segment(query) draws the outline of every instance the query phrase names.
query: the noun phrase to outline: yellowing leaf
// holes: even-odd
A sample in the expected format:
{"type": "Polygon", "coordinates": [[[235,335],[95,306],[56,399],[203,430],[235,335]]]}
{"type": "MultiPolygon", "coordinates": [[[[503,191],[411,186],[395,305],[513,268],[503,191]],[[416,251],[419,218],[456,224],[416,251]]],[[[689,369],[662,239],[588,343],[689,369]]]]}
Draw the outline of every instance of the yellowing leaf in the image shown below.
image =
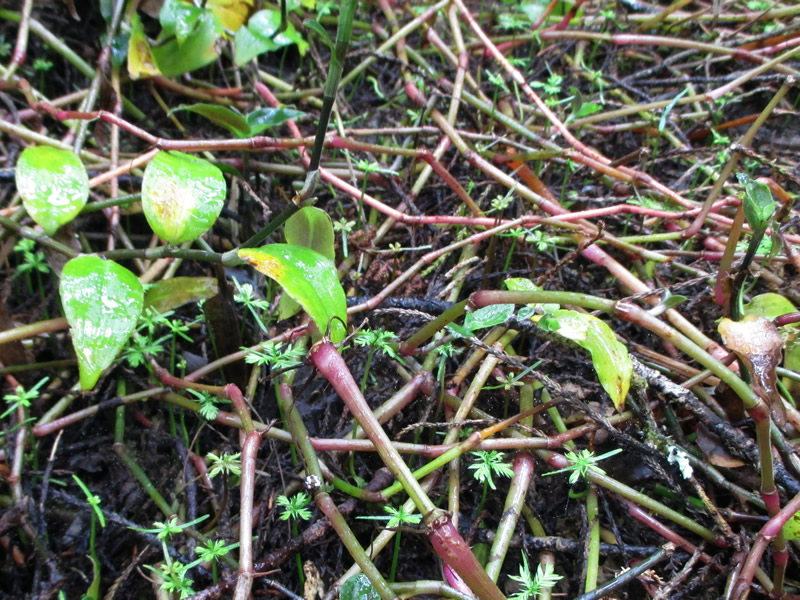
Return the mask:
{"type": "Polygon", "coordinates": [[[606,323],[591,315],[567,309],[561,309],[545,315],[538,321],[538,326],[546,331],[551,331],[576,343],[590,353],[595,371],[602,386],[611,398],[617,410],[622,410],[629,389],[633,366],[626,347],[617,340],[613,331],[606,323]]]}
{"type": "Polygon", "coordinates": [[[306,247],[288,244],[271,244],[258,249],[240,249],[237,255],[259,271],[273,279],[309,314],[320,332],[326,332],[330,325],[330,338],[335,344],[345,338],[346,302],[344,291],[338,279],[336,268],[332,261],[317,252],[306,247]]]}
{"type": "Polygon", "coordinates": [[[234,33],[242,26],[249,16],[253,8],[253,0],[207,0],[206,7],[214,14],[225,29],[234,33]]]}
{"type": "Polygon", "coordinates": [[[226,194],[226,184],[221,172],[216,166],[203,159],[180,152],[160,152],[151,161],[146,168],[142,184],[142,206],[148,222],[155,233],[169,243],[176,244],[195,239],[211,228],[222,210],[226,194]]]}
{"type": "Polygon", "coordinates": [[[131,33],[128,44],[127,61],[128,71],[132,79],[137,79],[145,77],[153,77],[161,74],[152,55],[152,50],[142,27],[140,19],[138,15],[134,13],[131,19],[131,33]]]}

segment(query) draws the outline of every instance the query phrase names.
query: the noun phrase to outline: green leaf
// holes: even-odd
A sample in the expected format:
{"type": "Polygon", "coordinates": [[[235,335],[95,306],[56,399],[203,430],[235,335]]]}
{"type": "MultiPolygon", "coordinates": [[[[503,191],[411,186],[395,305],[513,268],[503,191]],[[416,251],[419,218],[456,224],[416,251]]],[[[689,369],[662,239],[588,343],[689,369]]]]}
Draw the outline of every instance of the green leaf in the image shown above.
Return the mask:
{"type": "Polygon", "coordinates": [[[220,105],[201,103],[191,105],[181,105],[171,110],[169,114],[179,111],[187,111],[199,114],[208,119],[217,125],[225,128],[238,138],[242,138],[250,136],[250,127],[245,117],[235,110],[220,105]]]}
{"type": "Polygon", "coordinates": [[[174,77],[201,68],[216,60],[218,56],[217,43],[222,33],[222,29],[219,22],[213,14],[204,11],[197,21],[197,25],[188,37],[180,45],[176,38],[151,49],[152,55],[156,65],[162,74],[167,77],[174,77]]]}
{"type": "MultiPolygon", "coordinates": [[[[541,287],[535,285],[530,279],[524,278],[510,278],[505,280],[505,285],[509,291],[540,291],[541,287]]],[[[559,309],[561,305],[554,303],[528,303],[527,307],[535,310],[540,308],[540,312],[546,313],[555,311],[559,309]]]]}
{"type": "Polygon", "coordinates": [[[774,293],[763,293],[752,298],[751,302],[744,305],[744,314],[756,314],[772,320],[779,316],[796,311],[796,309],[792,302],[780,294],[774,293]]]}
{"type": "Polygon", "coordinates": [[[299,302],[315,323],[320,332],[325,332],[330,322],[330,337],[334,344],[344,339],[346,318],[346,301],[344,291],[338,279],[335,266],[329,259],[315,251],[305,247],[287,244],[271,244],[258,249],[240,249],[237,255],[258,270],[276,281],[295,301],[299,302]]]}
{"type": "Polygon", "coordinates": [[[666,126],[667,121],[671,112],[677,104],[681,98],[687,94],[691,90],[688,87],[674,97],[665,108],[663,112],[659,121],[658,130],[659,133],[663,132],[666,126]]]}
{"type": "Polygon", "coordinates": [[[571,310],[561,309],[545,315],[538,321],[538,326],[546,331],[555,332],[561,336],[575,342],[590,353],[593,365],[602,386],[611,398],[617,410],[622,410],[629,388],[633,367],[626,347],[617,340],[614,333],[606,323],[591,315],[571,310]]]}
{"type": "Polygon", "coordinates": [[[496,304],[484,307],[469,313],[465,316],[464,327],[472,331],[479,329],[490,327],[504,323],[514,312],[514,304],[496,304]]]}
{"type": "MultiPolygon", "coordinates": [[[[335,258],[334,239],[334,233],[331,219],[325,211],[315,207],[303,207],[285,222],[285,234],[286,242],[293,245],[303,246],[314,250],[333,262],[335,258]]],[[[283,295],[280,300],[278,309],[281,320],[291,317],[299,311],[300,305],[287,295],[283,295]]]]}
{"type": "Polygon", "coordinates": [[[204,10],[181,0],[165,0],[159,14],[159,21],[162,27],[162,32],[161,37],[170,37],[175,36],[178,46],[181,46],[192,33],[199,20],[204,13],[204,10]]]}
{"type": "Polygon", "coordinates": [[[787,541],[800,540],[800,512],[796,512],[784,525],[782,529],[783,536],[787,541]]]}
{"type": "Polygon", "coordinates": [[[211,228],[222,210],[226,194],[226,184],[220,170],[209,162],[197,157],[179,152],[159,152],[146,167],[142,185],[142,206],[148,222],[157,235],[173,245],[195,239],[211,228]]]}
{"type": "Polygon", "coordinates": [[[744,173],[738,173],[737,178],[740,184],[744,186],[745,190],[745,195],[742,205],[746,220],[755,233],[766,229],[775,210],[776,205],[771,192],[766,184],[758,182],[752,179],[744,173]]]}
{"type": "Polygon", "coordinates": [[[26,210],[33,220],[42,227],[48,235],[53,235],[60,226],[71,221],[82,209],[86,203],[89,192],[87,172],[77,155],[68,150],[44,146],[34,146],[24,149],[18,160],[15,175],[16,185],[26,210]]]}
{"type": "Polygon", "coordinates": [[[297,44],[300,54],[304,55],[309,45],[297,31],[290,21],[285,30],[272,37],[279,29],[281,20],[280,11],[274,10],[262,10],[255,13],[250,19],[247,26],[240,28],[236,33],[235,38],[234,61],[239,67],[264,52],[271,51],[293,44],[297,44]]]}
{"type": "Polygon", "coordinates": [[[334,50],[334,43],[327,31],[324,28],[317,20],[311,19],[307,19],[303,21],[303,26],[315,32],[319,36],[321,40],[329,49],[334,50]]]}
{"type": "Polygon", "coordinates": [[[164,313],[190,302],[195,302],[213,297],[218,293],[218,284],[216,279],[212,277],[175,277],[157,282],[148,289],[144,297],[144,308],[153,308],[160,313],[164,313]]]}
{"type": "Polygon", "coordinates": [[[379,600],[380,597],[373,585],[364,574],[358,574],[348,579],[342,586],[339,592],[339,596],[340,600],[379,600]]]}
{"type": "Polygon", "coordinates": [[[72,341],[78,360],[81,389],[89,389],[94,386],[102,373],[114,360],[133,330],[142,311],[143,303],[143,288],[137,277],[128,270],[112,261],[93,256],[81,256],[67,262],[61,275],[60,292],[65,315],[71,329],[72,341]]]}
{"type": "Polygon", "coordinates": [[[293,119],[306,115],[302,112],[291,108],[283,107],[277,108],[266,108],[258,109],[250,113],[246,116],[246,120],[249,127],[249,135],[252,136],[258,135],[268,129],[278,126],[291,119],[293,119]]]}

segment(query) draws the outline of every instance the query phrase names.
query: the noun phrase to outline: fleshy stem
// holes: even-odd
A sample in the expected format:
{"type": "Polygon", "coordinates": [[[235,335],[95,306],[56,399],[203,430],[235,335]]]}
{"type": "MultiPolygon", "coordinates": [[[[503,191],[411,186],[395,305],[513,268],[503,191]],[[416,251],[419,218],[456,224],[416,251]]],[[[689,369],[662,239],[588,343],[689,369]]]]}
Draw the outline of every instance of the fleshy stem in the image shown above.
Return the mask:
{"type": "Polygon", "coordinates": [[[431,528],[429,538],[439,556],[460,575],[476,595],[485,600],[500,600],[505,598],[497,586],[486,574],[453,524],[450,516],[436,507],[416,480],[398,452],[393,447],[388,437],[376,419],[345,362],[331,342],[323,339],[311,348],[309,355],[311,361],[320,373],[327,379],[364,430],[367,436],[375,445],[384,463],[401,483],[423,517],[426,525],[431,528]]]}

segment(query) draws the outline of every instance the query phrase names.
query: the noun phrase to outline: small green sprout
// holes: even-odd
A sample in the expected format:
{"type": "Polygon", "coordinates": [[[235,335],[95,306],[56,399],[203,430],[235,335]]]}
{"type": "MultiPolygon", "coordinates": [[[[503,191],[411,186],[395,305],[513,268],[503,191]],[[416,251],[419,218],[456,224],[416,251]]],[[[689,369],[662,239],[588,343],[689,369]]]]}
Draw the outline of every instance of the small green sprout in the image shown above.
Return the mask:
{"type": "Polygon", "coordinates": [[[205,390],[200,391],[189,388],[187,391],[197,399],[200,406],[199,413],[205,420],[212,421],[217,417],[219,410],[216,404],[230,402],[229,400],[216,396],[205,390]]]}
{"type": "Polygon", "coordinates": [[[221,540],[208,540],[205,546],[200,546],[196,548],[196,552],[199,558],[204,562],[213,562],[225,556],[230,550],[239,544],[226,545],[225,541],[220,539],[221,540]]]}
{"type": "Polygon", "coordinates": [[[619,448],[597,456],[591,450],[583,449],[577,453],[569,451],[564,455],[572,464],[568,467],[550,472],[544,475],[547,476],[563,472],[570,472],[569,483],[574,485],[580,479],[586,479],[588,475],[589,471],[599,474],[605,474],[605,471],[599,467],[596,463],[610,457],[623,451],[619,448]]]}
{"type": "Polygon", "coordinates": [[[276,504],[283,508],[279,519],[286,521],[291,519],[296,520],[309,520],[312,515],[308,507],[311,502],[311,497],[303,491],[290,498],[284,495],[277,496],[276,504]]]}
{"type": "Polygon", "coordinates": [[[257,297],[253,287],[250,283],[240,284],[234,277],[233,282],[236,292],[233,297],[234,301],[240,304],[249,311],[262,331],[267,332],[267,327],[261,317],[261,312],[269,310],[271,304],[263,299],[257,297]]]}
{"type": "Polygon", "coordinates": [[[169,562],[164,561],[158,569],[150,565],[144,565],[148,568],[159,575],[162,580],[160,585],[161,589],[171,594],[178,594],[178,597],[182,600],[191,596],[195,593],[192,587],[193,581],[186,576],[187,571],[186,567],[177,561],[169,562]]]}
{"type": "Polygon", "coordinates": [[[511,464],[503,461],[504,456],[502,452],[496,451],[478,451],[470,453],[477,459],[468,468],[474,471],[473,476],[477,481],[487,484],[492,490],[496,489],[493,477],[500,476],[512,478],[514,474],[511,464]]]}
{"type": "Polygon", "coordinates": [[[16,386],[15,393],[5,395],[4,398],[9,407],[0,417],[1,420],[19,408],[29,408],[33,400],[36,400],[39,396],[41,387],[49,381],[49,377],[45,377],[35,384],[30,390],[26,391],[23,386],[16,386]]]}
{"type": "Polygon", "coordinates": [[[221,456],[211,453],[206,454],[206,459],[211,463],[208,469],[208,477],[213,478],[220,474],[241,476],[241,452],[233,454],[226,454],[221,456]]]}
{"type": "Polygon", "coordinates": [[[348,258],[348,252],[347,237],[353,230],[356,224],[356,222],[352,220],[348,221],[343,216],[339,221],[335,221],[332,223],[334,231],[341,233],[343,257],[348,258]]]}
{"type": "Polygon", "coordinates": [[[397,336],[392,332],[381,329],[364,329],[355,334],[353,341],[354,345],[370,347],[381,351],[388,356],[402,362],[401,358],[397,353],[391,342],[397,340],[397,336]]]}
{"type": "Polygon", "coordinates": [[[393,528],[398,527],[402,525],[417,524],[421,522],[422,516],[423,515],[407,512],[403,506],[396,508],[386,504],[383,508],[387,515],[358,516],[357,519],[368,520],[386,520],[386,527],[393,528]]]}
{"type": "Polygon", "coordinates": [[[551,588],[563,577],[554,573],[554,568],[552,564],[538,564],[536,574],[532,577],[525,554],[523,552],[522,557],[523,564],[520,567],[520,573],[518,576],[510,575],[510,579],[519,583],[521,587],[519,591],[510,596],[510,600],[527,600],[530,598],[535,598],[543,588],[551,588]]]}
{"type": "Polygon", "coordinates": [[[305,354],[304,350],[273,342],[262,342],[260,345],[261,350],[254,350],[246,348],[241,348],[247,352],[245,356],[245,362],[249,364],[256,364],[264,366],[268,366],[277,369],[286,369],[296,367],[302,365],[305,354]]]}
{"type": "Polygon", "coordinates": [[[73,474],[72,476],[75,481],[83,492],[87,500],[87,502],[94,512],[102,528],[105,527],[105,518],[103,513],[99,506],[101,501],[100,497],[92,493],[77,475],[73,474]]]}

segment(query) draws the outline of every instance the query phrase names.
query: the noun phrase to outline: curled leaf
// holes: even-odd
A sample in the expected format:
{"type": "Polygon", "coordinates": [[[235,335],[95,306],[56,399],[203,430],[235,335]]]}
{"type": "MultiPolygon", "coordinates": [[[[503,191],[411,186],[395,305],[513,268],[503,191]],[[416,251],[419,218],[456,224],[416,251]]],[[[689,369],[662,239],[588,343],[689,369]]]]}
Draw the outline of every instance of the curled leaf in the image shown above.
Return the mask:
{"type": "Polygon", "coordinates": [[[776,369],[781,363],[783,340],[776,327],[768,318],[755,314],[747,314],[739,322],[725,318],[720,322],[718,329],[724,343],[739,359],[750,373],[752,379],[751,386],[756,393],[769,407],[773,419],[779,427],[786,423],[785,409],[777,389],[777,378],[776,369]]]}

